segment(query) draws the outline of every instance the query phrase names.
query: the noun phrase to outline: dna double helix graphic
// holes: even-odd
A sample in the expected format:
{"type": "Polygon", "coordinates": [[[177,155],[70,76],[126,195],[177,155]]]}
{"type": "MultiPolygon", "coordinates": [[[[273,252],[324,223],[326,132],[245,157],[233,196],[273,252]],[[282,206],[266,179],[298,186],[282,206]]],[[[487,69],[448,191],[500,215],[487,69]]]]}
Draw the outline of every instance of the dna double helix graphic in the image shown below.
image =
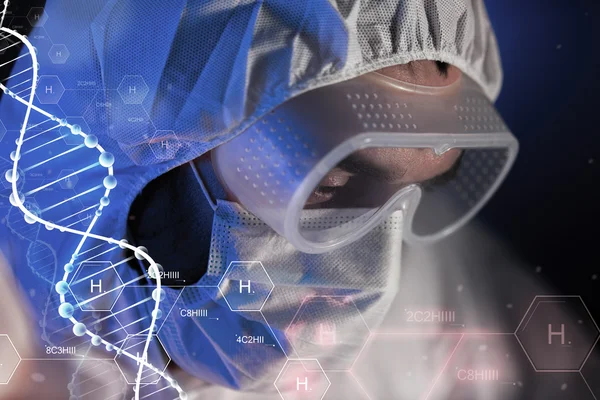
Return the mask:
{"type": "MultiPolygon", "coordinates": [[[[126,381],[134,386],[135,399],[148,398],[167,389],[176,392],[177,398],[184,399],[188,396],[177,383],[162,369],[149,362],[148,354],[152,350],[161,313],[160,306],[165,297],[161,284],[160,266],[149,255],[147,249],[129,244],[126,240],[109,237],[95,233],[94,228],[104,208],[109,206],[111,192],[117,185],[113,167],[116,158],[103,148],[96,137],[81,126],[33,104],[39,76],[39,67],[36,50],[27,38],[16,31],[2,26],[8,4],[6,0],[0,22],[0,52],[22,45],[23,51],[13,59],[0,59],[0,68],[10,71],[9,76],[0,82],[0,89],[15,102],[19,103],[23,113],[21,127],[10,156],[13,166],[4,172],[4,177],[11,185],[10,203],[23,214],[10,213],[7,224],[12,226],[26,223],[18,229],[32,244],[28,253],[29,262],[46,261],[36,272],[50,283],[57,282],[47,303],[46,318],[63,318],[72,324],[73,338],[85,338],[90,348],[103,346],[113,356],[130,359],[137,367],[137,373],[126,381]],[[147,319],[140,331],[135,331],[141,320],[110,332],[101,332],[101,323],[137,305],[118,305],[113,309],[118,294],[142,279],[145,274],[124,283],[115,271],[111,288],[86,299],[76,295],[76,285],[101,274],[114,271],[118,264],[127,262],[135,257],[149,264],[147,273],[157,284],[150,297],[141,302],[154,302],[152,315],[142,318],[147,319]],[[57,262],[55,253],[42,241],[37,240],[34,227],[30,229],[26,226],[43,226],[47,231],[57,230],[56,234],[79,236],[78,245],[64,265],[62,276],[57,276],[53,267],[57,262]],[[74,166],[73,170],[63,171],[56,179],[48,180],[24,179],[26,173],[35,177],[36,170],[58,168],[59,162],[63,166],[66,160],[74,166]],[[57,199],[50,194],[55,186],[69,187],[75,179],[87,187],[67,199],[57,199]],[[120,253],[126,248],[135,255],[124,259],[117,264],[101,260],[103,256],[115,251],[120,253]],[[103,171],[104,178],[99,182],[86,178],[99,176],[98,171],[103,171]],[[47,133],[59,131],[60,135],[56,137],[47,133]],[[35,196],[39,193],[49,194],[42,196],[35,196]],[[80,268],[85,262],[87,269],[80,268]],[[112,311],[104,314],[98,311],[112,311]]],[[[49,343],[52,339],[50,331],[43,336],[49,343]]],[[[42,321],[40,325],[44,328],[47,321],[42,321]]]]}

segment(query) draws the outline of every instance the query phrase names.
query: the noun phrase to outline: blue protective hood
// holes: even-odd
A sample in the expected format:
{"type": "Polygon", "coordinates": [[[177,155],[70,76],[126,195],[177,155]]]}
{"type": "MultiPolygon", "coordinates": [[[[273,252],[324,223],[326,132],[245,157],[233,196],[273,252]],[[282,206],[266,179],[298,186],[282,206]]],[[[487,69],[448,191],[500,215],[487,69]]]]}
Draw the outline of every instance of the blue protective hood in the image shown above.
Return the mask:
{"type": "MultiPolygon", "coordinates": [[[[240,133],[255,120],[289,98],[315,88],[351,78],[384,67],[422,59],[440,60],[453,64],[479,83],[490,98],[497,97],[502,79],[496,42],[482,2],[475,0],[296,1],[284,0],[145,1],[123,0],[47,0],[44,17],[28,36],[38,52],[40,80],[35,104],[58,117],[80,125],[98,137],[100,144],[115,157],[114,172],[119,184],[111,193],[111,202],[94,227],[94,233],[118,239],[125,237],[130,204],[148,182],[169,170],[194,159],[240,133]],[[62,93],[56,99],[44,99],[48,85],[62,93]]],[[[61,343],[56,337],[70,332],[62,329],[71,323],[47,315],[56,312],[58,300],[52,289],[80,240],[79,236],[47,231],[38,224],[25,225],[22,214],[8,203],[9,185],[0,187],[0,212],[6,223],[0,226],[0,247],[25,289],[37,289],[30,299],[40,318],[40,336],[46,344],[61,343]]],[[[3,173],[13,165],[10,156],[23,120],[22,105],[5,95],[0,102],[0,119],[8,131],[0,139],[0,169],[3,173]]],[[[79,168],[80,159],[64,156],[64,163],[36,173],[23,172],[24,182],[55,180],[65,170],[79,168]]],[[[44,210],[43,202],[50,197],[63,196],[63,192],[41,191],[28,202],[44,210]]],[[[30,21],[24,16],[9,16],[5,25],[16,30],[30,21]]],[[[133,288],[118,299],[125,304],[133,304],[141,295],[133,288]]],[[[65,143],[59,140],[45,148],[48,155],[64,151],[65,143]]],[[[130,268],[120,268],[121,280],[135,279],[140,273],[130,268]]],[[[85,179],[100,183],[106,171],[89,170],[85,179]]],[[[104,256],[114,264],[123,263],[122,253],[117,250],[104,256]]],[[[85,251],[105,244],[90,239],[85,251]]],[[[40,116],[31,115],[30,124],[41,123],[40,116]]]]}

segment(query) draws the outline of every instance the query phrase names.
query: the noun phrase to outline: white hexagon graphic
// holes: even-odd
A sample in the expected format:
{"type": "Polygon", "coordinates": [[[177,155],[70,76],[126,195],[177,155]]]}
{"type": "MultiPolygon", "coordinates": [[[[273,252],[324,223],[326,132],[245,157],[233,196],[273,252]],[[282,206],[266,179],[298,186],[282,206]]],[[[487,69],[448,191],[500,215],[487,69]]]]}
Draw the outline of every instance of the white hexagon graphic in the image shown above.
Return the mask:
{"type": "Polygon", "coordinates": [[[48,55],[50,59],[53,64],[65,64],[70,55],[68,48],[63,44],[53,44],[49,50],[48,55]]]}
{"type": "Polygon", "coordinates": [[[41,104],[57,104],[64,93],[65,89],[57,75],[43,75],[39,77],[36,89],[36,95],[38,99],[41,104]]]}
{"type": "Polygon", "coordinates": [[[275,380],[274,385],[283,400],[295,400],[299,399],[308,400],[320,400],[324,398],[331,384],[329,379],[321,367],[318,361],[313,359],[295,359],[293,360],[288,360],[275,380]]]}
{"type": "Polygon", "coordinates": [[[535,370],[539,372],[577,372],[581,371],[600,336],[600,331],[589,310],[580,296],[544,295],[535,297],[515,332],[516,337],[535,370]]]}
{"type": "MultiPolygon", "coordinates": [[[[146,345],[147,335],[142,334],[138,335],[130,335],[126,338],[114,359],[123,376],[128,384],[132,385],[136,383],[139,364],[137,359],[144,360],[162,373],[166,370],[171,360],[169,356],[157,335],[152,335],[152,339],[148,348],[148,351],[144,357],[144,350],[146,345]],[[126,352],[136,357],[136,360],[122,353],[126,352]]],[[[159,382],[161,378],[160,374],[153,369],[144,366],[141,377],[140,384],[155,384],[159,382]]]]}
{"type": "Polygon", "coordinates": [[[219,290],[232,311],[261,311],[265,303],[273,290],[274,285],[263,265],[261,261],[232,261],[223,275],[218,285],[219,290]]]}
{"type": "Polygon", "coordinates": [[[4,334],[0,334],[0,385],[8,384],[21,361],[21,358],[14,345],[8,335],[4,334]]]}
{"type": "Polygon", "coordinates": [[[125,104],[142,104],[149,90],[142,76],[138,75],[127,75],[123,77],[123,78],[117,89],[122,99],[125,104]]]}
{"type": "Polygon", "coordinates": [[[178,151],[183,145],[172,130],[157,130],[150,140],[148,144],[157,159],[162,160],[169,160],[174,159],[178,151]]]}
{"type": "Polygon", "coordinates": [[[27,15],[27,19],[33,28],[34,25],[35,26],[43,26],[46,22],[48,18],[48,16],[43,7],[35,7],[31,8],[27,15]]]}
{"type": "Polygon", "coordinates": [[[69,282],[69,288],[82,311],[111,311],[123,290],[124,285],[118,273],[113,265],[110,261],[84,261],[79,266],[77,270],[69,282]]]}

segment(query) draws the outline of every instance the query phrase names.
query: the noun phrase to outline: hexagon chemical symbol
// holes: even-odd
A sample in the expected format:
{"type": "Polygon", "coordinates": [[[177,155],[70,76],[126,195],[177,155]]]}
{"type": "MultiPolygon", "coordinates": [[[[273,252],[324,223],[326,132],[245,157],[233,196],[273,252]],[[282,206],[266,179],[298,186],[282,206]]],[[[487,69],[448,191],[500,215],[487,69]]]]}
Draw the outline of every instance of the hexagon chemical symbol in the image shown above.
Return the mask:
{"type": "Polygon", "coordinates": [[[59,184],[62,189],[73,189],[78,182],[79,178],[73,169],[64,169],[60,171],[60,172],[56,180],[58,180],[59,184]]]}
{"type": "Polygon", "coordinates": [[[68,48],[63,44],[53,44],[49,50],[48,55],[50,59],[53,64],[65,64],[70,55],[68,48]]]}
{"type": "Polygon", "coordinates": [[[266,271],[261,261],[232,261],[225,272],[218,285],[220,291],[228,305],[232,311],[261,311],[263,306],[272,292],[274,285],[266,271]]]}
{"type": "Polygon", "coordinates": [[[58,76],[54,75],[43,75],[39,77],[36,90],[36,95],[38,99],[41,104],[57,104],[64,93],[65,89],[63,85],[58,76]]]}
{"type": "Polygon", "coordinates": [[[285,332],[286,336],[300,358],[317,359],[325,371],[332,370],[346,370],[350,369],[354,361],[370,335],[370,331],[358,309],[350,297],[344,296],[312,296],[305,298],[285,332]]]}
{"type": "Polygon", "coordinates": [[[125,104],[142,104],[149,90],[142,76],[138,75],[127,75],[123,77],[123,78],[117,89],[122,99],[125,104]]]}
{"type": "Polygon", "coordinates": [[[43,7],[35,7],[31,8],[27,15],[27,19],[33,28],[34,25],[35,26],[43,26],[46,22],[48,18],[48,16],[43,7]]]}
{"type": "MultiPolygon", "coordinates": [[[[115,357],[115,361],[128,384],[135,384],[136,382],[139,365],[137,361],[123,354],[124,350],[125,351],[140,359],[141,359],[145,349],[147,336],[143,334],[139,335],[131,335],[127,337],[118,351],[115,357]]],[[[153,336],[144,359],[158,370],[164,373],[171,359],[157,335],[151,335],[153,336]]],[[[158,383],[161,377],[157,372],[144,366],[141,377],[140,383],[145,384],[154,384],[158,383]]]]}
{"type": "Polygon", "coordinates": [[[152,137],[148,144],[157,159],[162,160],[170,160],[176,157],[177,152],[183,145],[172,130],[157,130],[152,137]]]}
{"type": "Polygon", "coordinates": [[[0,385],[4,384],[8,384],[13,375],[21,361],[21,358],[8,335],[4,334],[0,334],[0,385]]]}
{"type": "Polygon", "coordinates": [[[321,367],[317,360],[303,359],[288,360],[275,380],[274,384],[278,392],[283,400],[295,400],[299,399],[308,400],[322,400],[331,384],[329,379],[321,367]]]}
{"type": "Polygon", "coordinates": [[[515,332],[516,337],[536,371],[541,372],[575,372],[581,370],[600,335],[600,331],[598,327],[580,296],[536,296],[515,332]]]}
{"type": "Polygon", "coordinates": [[[82,311],[111,311],[118,298],[123,290],[123,283],[118,273],[113,265],[110,261],[86,261],[81,263],[74,275],[69,283],[69,287],[78,304],[82,311]]]}
{"type": "MultiPolygon", "coordinates": [[[[70,128],[66,126],[62,126],[58,129],[60,134],[67,145],[78,145],[83,144],[84,140],[82,136],[78,134],[73,134],[70,128]]],[[[82,132],[87,134],[91,133],[91,130],[85,119],[82,117],[67,117],[68,122],[73,125],[80,125],[82,132]]]]}

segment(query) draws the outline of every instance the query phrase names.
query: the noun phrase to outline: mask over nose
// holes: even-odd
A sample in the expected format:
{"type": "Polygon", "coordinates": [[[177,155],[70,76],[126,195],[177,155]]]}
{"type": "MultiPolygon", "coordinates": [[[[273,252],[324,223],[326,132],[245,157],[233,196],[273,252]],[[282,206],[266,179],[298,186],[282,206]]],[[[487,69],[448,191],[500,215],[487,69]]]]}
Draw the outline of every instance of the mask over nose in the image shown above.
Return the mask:
{"type": "MultiPolygon", "coordinates": [[[[218,285],[218,289],[205,286],[186,287],[179,300],[180,308],[172,312],[160,332],[160,337],[175,363],[188,372],[203,380],[244,390],[274,390],[273,384],[288,357],[292,359],[316,359],[324,370],[349,370],[371,329],[376,327],[388,310],[399,283],[402,235],[403,210],[398,210],[353,245],[324,254],[308,254],[299,251],[284,238],[237,203],[219,200],[214,205],[214,214],[208,271],[200,281],[200,285],[218,285]],[[209,318],[187,318],[182,310],[205,310],[209,318]]],[[[311,210],[312,219],[305,222],[326,227],[338,222],[319,217],[320,210],[311,210]]],[[[352,218],[358,210],[346,209],[346,218],[352,218]]]]}

